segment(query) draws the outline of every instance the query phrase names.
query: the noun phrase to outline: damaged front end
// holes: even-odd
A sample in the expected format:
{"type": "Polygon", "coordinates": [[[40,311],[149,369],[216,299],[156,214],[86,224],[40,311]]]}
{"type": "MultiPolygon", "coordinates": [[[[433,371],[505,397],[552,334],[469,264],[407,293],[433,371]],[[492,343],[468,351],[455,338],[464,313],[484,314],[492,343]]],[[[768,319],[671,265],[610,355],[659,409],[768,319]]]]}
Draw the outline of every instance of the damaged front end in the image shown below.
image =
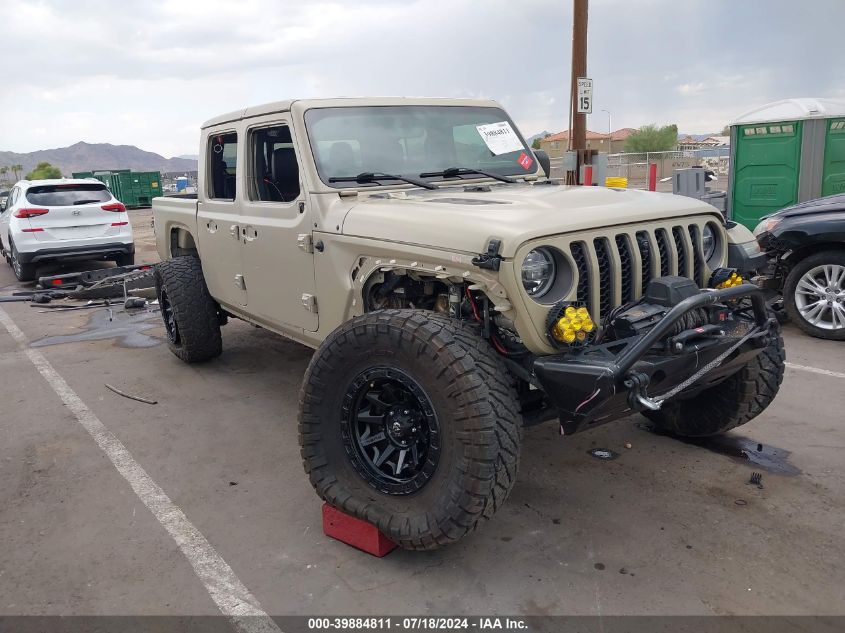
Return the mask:
{"type": "Polygon", "coordinates": [[[777,324],[767,311],[762,290],[755,285],[744,283],[734,275],[732,282],[714,283],[716,289],[701,289],[691,280],[678,277],[663,277],[652,280],[641,300],[618,309],[609,315],[595,338],[583,346],[567,348],[562,353],[534,358],[532,370],[550,405],[560,419],[562,433],[567,435],[618,419],[637,411],[659,409],[663,402],[674,397],[688,397],[717,384],[738,371],[765,348],[776,330],[777,324]]]}

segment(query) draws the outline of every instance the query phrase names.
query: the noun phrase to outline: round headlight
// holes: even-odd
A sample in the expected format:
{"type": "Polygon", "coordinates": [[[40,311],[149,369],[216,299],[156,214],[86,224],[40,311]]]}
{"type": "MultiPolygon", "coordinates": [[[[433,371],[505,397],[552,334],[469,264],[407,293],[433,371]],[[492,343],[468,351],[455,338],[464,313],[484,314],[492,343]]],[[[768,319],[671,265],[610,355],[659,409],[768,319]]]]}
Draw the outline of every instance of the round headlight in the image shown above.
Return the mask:
{"type": "Polygon", "coordinates": [[[542,296],[549,290],[553,283],[555,275],[555,264],[554,259],[550,252],[543,248],[530,251],[523,261],[521,274],[523,286],[528,294],[532,297],[537,298],[542,296]]]}
{"type": "Polygon", "coordinates": [[[708,224],[704,226],[702,233],[702,244],[704,257],[705,261],[709,261],[715,253],[716,247],[716,236],[712,227],[708,224]]]}

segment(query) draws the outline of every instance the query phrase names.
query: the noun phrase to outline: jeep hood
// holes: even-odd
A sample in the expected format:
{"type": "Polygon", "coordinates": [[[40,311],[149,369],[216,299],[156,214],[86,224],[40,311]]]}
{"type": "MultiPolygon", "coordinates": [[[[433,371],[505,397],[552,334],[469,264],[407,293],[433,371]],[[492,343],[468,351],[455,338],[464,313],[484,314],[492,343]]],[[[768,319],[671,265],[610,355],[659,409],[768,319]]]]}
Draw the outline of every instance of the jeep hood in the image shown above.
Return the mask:
{"type": "Polygon", "coordinates": [[[710,215],[722,219],[716,207],[691,198],[668,194],[594,187],[520,183],[508,185],[464,185],[432,191],[412,189],[387,192],[361,193],[344,218],[342,234],[472,253],[485,252],[490,238],[502,239],[500,254],[512,258],[520,244],[528,240],[545,236],[641,222],[658,221],[685,216],[710,215]]]}

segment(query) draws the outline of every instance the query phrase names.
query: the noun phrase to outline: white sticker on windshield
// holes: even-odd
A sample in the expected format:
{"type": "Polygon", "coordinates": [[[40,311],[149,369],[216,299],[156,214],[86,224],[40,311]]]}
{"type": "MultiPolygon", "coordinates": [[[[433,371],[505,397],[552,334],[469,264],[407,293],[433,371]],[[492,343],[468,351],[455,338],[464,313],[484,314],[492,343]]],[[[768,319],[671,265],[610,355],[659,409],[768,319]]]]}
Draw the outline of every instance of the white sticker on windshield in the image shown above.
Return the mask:
{"type": "Polygon", "coordinates": [[[511,126],[506,120],[501,122],[476,126],[479,133],[489,149],[495,155],[499,155],[524,149],[522,143],[511,126]]]}

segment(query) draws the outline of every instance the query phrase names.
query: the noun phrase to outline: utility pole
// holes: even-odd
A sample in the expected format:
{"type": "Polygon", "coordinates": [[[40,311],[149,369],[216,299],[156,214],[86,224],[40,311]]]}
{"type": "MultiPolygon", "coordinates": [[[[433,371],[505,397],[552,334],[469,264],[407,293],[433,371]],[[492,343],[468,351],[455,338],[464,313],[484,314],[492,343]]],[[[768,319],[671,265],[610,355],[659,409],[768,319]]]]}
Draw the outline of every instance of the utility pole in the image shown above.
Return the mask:
{"type": "Polygon", "coordinates": [[[571,118],[569,148],[573,150],[586,150],[586,114],[577,112],[577,77],[587,77],[587,35],[588,13],[588,0],[573,0],[573,24],[571,85],[570,106],[571,118]]]}

